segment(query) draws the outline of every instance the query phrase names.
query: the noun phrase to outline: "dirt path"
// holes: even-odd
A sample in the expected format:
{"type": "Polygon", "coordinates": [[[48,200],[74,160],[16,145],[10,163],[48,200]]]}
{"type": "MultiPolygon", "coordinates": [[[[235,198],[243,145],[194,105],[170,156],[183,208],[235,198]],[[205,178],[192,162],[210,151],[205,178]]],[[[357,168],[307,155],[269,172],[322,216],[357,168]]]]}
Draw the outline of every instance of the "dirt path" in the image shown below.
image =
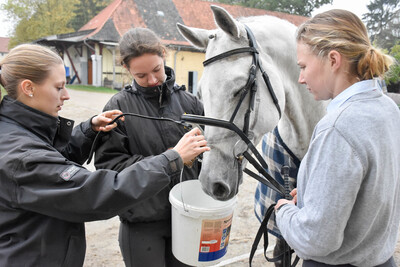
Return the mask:
{"type": "MultiPolygon", "coordinates": [[[[224,266],[237,267],[248,266],[248,253],[250,252],[253,241],[259,226],[259,222],[254,215],[253,209],[255,188],[257,184],[255,180],[245,175],[243,183],[240,188],[238,196],[238,203],[236,208],[234,214],[228,251],[223,260],[218,266],[224,266]]],[[[117,216],[108,220],[92,222],[86,223],[87,250],[84,265],[86,267],[125,267],[119,250],[118,239],[119,220],[117,216]]],[[[105,104],[111,96],[110,94],[80,92],[82,91],[69,90],[72,99],[66,102],[60,115],[75,120],[76,124],[96,114],[100,113],[105,104]]],[[[254,267],[260,266],[271,267],[275,265],[268,263],[260,253],[262,248],[260,244],[258,252],[254,258],[253,263],[254,267]]],[[[395,256],[396,262],[400,266],[400,244],[398,244],[395,256]]],[[[85,166],[89,169],[94,170],[94,166],[85,166]]]]}

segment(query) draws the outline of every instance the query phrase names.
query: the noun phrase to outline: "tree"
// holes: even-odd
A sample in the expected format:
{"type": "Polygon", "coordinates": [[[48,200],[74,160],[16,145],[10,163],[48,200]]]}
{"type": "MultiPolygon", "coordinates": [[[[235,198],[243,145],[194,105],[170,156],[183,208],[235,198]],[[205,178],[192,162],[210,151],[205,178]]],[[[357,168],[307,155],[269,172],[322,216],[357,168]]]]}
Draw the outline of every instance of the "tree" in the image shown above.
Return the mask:
{"type": "Polygon", "coordinates": [[[70,22],[69,25],[76,31],[78,30],[84,25],[91,19],[95,16],[103,9],[110,4],[111,0],[80,0],[75,3],[73,9],[75,16],[70,22]]]}
{"type": "Polygon", "coordinates": [[[74,32],[80,28],[111,2],[111,0],[7,0],[7,2],[0,7],[6,11],[9,19],[15,22],[15,28],[9,44],[10,48],[19,44],[33,41],[45,36],[74,32]]]}
{"type": "Polygon", "coordinates": [[[74,30],[67,26],[70,20],[73,18],[74,14],[69,11],[73,6],[75,0],[9,0],[1,7],[6,10],[9,18],[16,21],[16,25],[13,36],[11,37],[9,46],[13,47],[21,43],[27,43],[45,36],[71,32],[74,30]]]}
{"type": "Polygon", "coordinates": [[[389,49],[394,46],[396,42],[400,37],[400,4],[398,0],[372,0],[370,4],[367,5],[369,12],[363,14],[363,20],[365,23],[370,35],[371,41],[379,47],[389,49]]]}
{"type": "Polygon", "coordinates": [[[310,17],[314,9],[318,8],[325,4],[332,4],[333,0],[218,0],[218,2],[249,7],[281,12],[298,15],[310,17]]]}
{"type": "Polygon", "coordinates": [[[395,59],[395,63],[391,66],[390,70],[388,71],[386,75],[385,80],[389,88],[389,85],[397,85],[397,88],[399,88],[400,80],[400,41],[398,41],[396,45],[393,46],[390,50],[390,55],[395,59]]]}

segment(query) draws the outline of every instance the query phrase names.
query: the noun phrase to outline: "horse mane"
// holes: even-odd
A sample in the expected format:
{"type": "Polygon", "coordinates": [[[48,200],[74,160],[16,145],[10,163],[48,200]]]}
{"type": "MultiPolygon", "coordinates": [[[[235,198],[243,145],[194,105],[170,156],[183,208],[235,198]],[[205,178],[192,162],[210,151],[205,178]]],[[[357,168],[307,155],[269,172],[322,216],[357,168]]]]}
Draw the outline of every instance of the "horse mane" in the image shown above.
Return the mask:
{"type": "Polygon", "coordinates": [[[269,55],[273,61],[278,66],[285,66],[280,70],[287,73],[292,77],[285,77],[285,80],[289,78],[297,83],[297,81],[299,70],[296,59],[296,45],[295,36],[297,28],[295,25],[286,20],[274,16],[264,15],[263,16],[243,17],[238,20],[238,21],[247,25],[250,27],[257,38],[261,51],[269,55]]]}
{"type": "MultiPolygon", "coordinates": [[[[260,53],[266,54],[271,61],[269,67],[277,69],[285,91],[285,102],[284,115],[278,124],[278,128],[281,132],[282,138],[293,150],[298,157],[302,158],[307,150],[314,127],[325,112],[326,103],[322,101],[315,101],[304,85],[298,84],[299,69],[297,62],[296,47],[297,47],[295,38],[297,27],[293,24],[285,20],[273,16],[266,15],[259,16],[240,18],[239,22],[248,25],[252,30],[258,41],[259,45],[260,53]]],[[[267,72],[269,68],[265,68],[267,72]]]]}

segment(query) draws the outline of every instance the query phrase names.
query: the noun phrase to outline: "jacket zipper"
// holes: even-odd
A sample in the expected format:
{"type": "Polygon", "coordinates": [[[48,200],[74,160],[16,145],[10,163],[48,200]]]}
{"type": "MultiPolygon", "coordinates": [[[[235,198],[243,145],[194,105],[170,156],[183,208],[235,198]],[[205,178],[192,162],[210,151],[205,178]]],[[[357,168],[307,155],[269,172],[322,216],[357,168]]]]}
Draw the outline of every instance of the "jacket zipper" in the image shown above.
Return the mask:
{"type": "Polygon", "coordinates": [[[162,98],[162,90],[161,86],[158,86],[159,94],[160,92],[159,97],[159,105],[161,108],[162,98]]]}

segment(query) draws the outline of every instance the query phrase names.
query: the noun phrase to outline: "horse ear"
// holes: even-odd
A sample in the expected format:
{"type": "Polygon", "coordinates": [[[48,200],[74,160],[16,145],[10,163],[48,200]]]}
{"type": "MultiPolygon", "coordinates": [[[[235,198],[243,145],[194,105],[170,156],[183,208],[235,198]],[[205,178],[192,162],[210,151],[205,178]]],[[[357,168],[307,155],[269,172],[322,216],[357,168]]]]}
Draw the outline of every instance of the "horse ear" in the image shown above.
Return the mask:
{"type": "Polygon", "coordinates": [[[189,27],[179,23],[177,23],[177,26],[178,30],[183,37],[195,46],[201,48],[206,48],[209,40],[208,35],[209,35],[207,30],[189,27]]]}
{"type": "Polygon", "coordinates": [[[211,5],[212,13],[213,11],[215,21],[217,25],[218,26],[225,32],[235,38],[239,38],[240,36],[240,29],[239,25],[233,17],[224,9],[220,7],[215,5],[211,5]]]}

